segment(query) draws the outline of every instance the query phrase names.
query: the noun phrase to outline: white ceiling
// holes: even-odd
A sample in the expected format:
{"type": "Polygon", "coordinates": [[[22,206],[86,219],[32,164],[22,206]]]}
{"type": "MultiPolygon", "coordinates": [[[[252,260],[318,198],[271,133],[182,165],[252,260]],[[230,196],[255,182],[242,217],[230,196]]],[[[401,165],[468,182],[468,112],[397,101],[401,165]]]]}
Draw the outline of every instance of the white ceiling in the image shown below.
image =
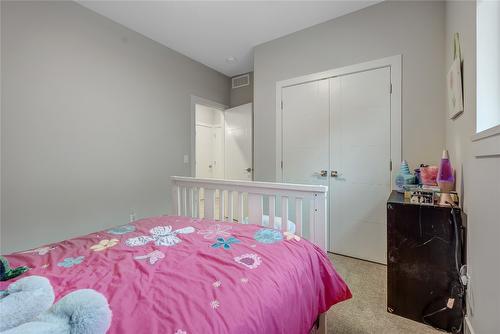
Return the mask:
{"type": "Polygon", "coordinates": [[[220,72],[232,76],[253,70],[253,47],[263,43],[371,5],[381,1],[239,1],[94,1],[80,0],[80,4],[94,11],[220,72]],[[235,57],[237,61],[227,62],[228,57],[235,57]]]}

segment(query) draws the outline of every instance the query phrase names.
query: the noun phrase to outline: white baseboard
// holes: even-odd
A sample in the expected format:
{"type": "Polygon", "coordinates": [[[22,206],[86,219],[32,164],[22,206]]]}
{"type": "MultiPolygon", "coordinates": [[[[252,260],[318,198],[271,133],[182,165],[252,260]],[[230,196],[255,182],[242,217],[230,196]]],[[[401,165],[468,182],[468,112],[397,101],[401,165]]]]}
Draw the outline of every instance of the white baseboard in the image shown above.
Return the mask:
{"type": "Polygon", "coordinates": [[[472,325],[468,317],[466,316],[465,315],[464,322],[465,330],[465,334],[475,334],[474,329],[473,331],[472,325]]]}

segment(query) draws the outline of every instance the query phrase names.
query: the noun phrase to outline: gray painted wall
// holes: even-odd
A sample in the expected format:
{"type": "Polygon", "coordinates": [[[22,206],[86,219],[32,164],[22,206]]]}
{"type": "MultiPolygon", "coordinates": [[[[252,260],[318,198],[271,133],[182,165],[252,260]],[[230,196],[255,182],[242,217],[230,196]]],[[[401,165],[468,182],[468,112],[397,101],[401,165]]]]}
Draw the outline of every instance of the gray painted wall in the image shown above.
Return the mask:
{"type": "Polygon", "coordinates": [[[253,72],[249,72],[250,77],[250,81],[248,86],[241,87],[233,89],[231,87],[230,94],[230,106],[233,107],[249,103],[253,103],[253,88],[254,90],[253,83],[254,83],[253,76],[253,72]]]}
{"type": "Polygon", "coordinates": [[[448,1],[446,7],[446,50],[445,59],[447,68],[451,67],[453,35],[456,31],[460,33],[464,73],[464,113],[454,120],[449,120],[445,112],[446,142],[452,163],[457,170],[457,184],[462,194],[464,210],[468,215],[468,263],[471,280],[468,292],[468,313],[475,333],[493,334],[498,332],[500,328],[500,292],[498,285],[500,274],[499,260],[500,246],[498,239],[500,235],[500,221],[498,209],[500,201],[500,179],[498,175],[500,168],[500,156],[476,158],[474,147],[471,138],[475,131],[476,95],[476,1],[462,2],[448,1]]]}
{"type": "Polygon", "coordinates": [[[190,142],[189,120],[190,114],[190,93],[225,104],[229,104],[229,78],[72,2],[9,2],[1,1],[2,70],[1,175],[1,254],[24,249],[128,222],[131,207],[138,217],[164,214],[169,211],[170,175],[189,175],[189,165],[183,163],[183,154],[189,154],[190,142]]]}
{"type": "Polygon", "coordinates": [[[444,64],[445,20],[445,6],[443,2],[384,2],[310,28],[255,47],[254,83],[255,169],[256,180],[275,180],[275,116],[276,82],[281,80],[399,54],[403,54],[403,85],[402,89],[403,111],[403,156],[413,166],[421,162],[438,163],[445,141],[443,111],[445,107],[445,68],[444,64]]]}

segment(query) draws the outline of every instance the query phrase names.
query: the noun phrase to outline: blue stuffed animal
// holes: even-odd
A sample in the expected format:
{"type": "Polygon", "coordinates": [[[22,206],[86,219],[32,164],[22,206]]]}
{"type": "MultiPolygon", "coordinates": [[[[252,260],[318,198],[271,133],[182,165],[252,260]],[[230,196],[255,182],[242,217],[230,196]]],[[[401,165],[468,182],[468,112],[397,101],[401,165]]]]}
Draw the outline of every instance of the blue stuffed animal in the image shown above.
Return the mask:
{"type": "Polygon", "coordinates": [[[110,327],[112,314],[107,301],[103,295],[92,289],[83,289],[72,292],[60,299],[56,304],[52,305],[55,299],[53,289],[48,279],[40,276],[30,276],[21,279],[10,285],[0,296],[0,334],[104,334],[110,327]]]}

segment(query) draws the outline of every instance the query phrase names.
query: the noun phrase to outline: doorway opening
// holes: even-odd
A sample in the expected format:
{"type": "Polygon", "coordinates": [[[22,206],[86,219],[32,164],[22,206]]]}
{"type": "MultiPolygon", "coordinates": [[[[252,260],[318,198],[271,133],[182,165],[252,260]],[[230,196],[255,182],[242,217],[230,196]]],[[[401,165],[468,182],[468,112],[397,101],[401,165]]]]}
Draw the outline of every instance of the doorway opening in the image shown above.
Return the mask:
{"type": "Polygon", "coordinates": [[[221,105],[204,101],[196,101],[193,105],[192,158],[193,163],[191,170],[192,175],[199,178],[212,178],[234,180],[253,180],[253,114],[252,103],[230,108],[226,108],[221,105]]]}
{"type": "MultiPolygon", "coordinates": [[[[191,105],[192,123],[191,140],[192,144],[191,151],[191,175],[198,178],[210,178],[232,180],[253,180],[253,112],[252,103],[245,104],[237,107],[229,108],[214,102],[193,96],[191,105]]],[[[199,216],[203,219],[204,205],[204,194],[201,188],[199,195],[199,216]]],[[[216,192],[215,197],[216,203],[221,200],[222,195],[216,192]]],[[[237,200],[238,193],[232,193],[233,200],[237,200]]],[[[224,197],[226,202],[230,200],[229,195],[224,197]]],[[[218,212],[215,212],[216,216],[220,216],[218,212]]],[[[247,212],[246,206],[243,211],[247,212]]],[[[228,204],[223,206],[227,208],[228,204]]]]}
{"type": "Polygon", "coordinates": [[[221,179],[225,178],[225,156],[224,115],[223,110],[213,107],[200,104],[195,104],[195,176],[199,178],[214,178],[221,179]]]}

